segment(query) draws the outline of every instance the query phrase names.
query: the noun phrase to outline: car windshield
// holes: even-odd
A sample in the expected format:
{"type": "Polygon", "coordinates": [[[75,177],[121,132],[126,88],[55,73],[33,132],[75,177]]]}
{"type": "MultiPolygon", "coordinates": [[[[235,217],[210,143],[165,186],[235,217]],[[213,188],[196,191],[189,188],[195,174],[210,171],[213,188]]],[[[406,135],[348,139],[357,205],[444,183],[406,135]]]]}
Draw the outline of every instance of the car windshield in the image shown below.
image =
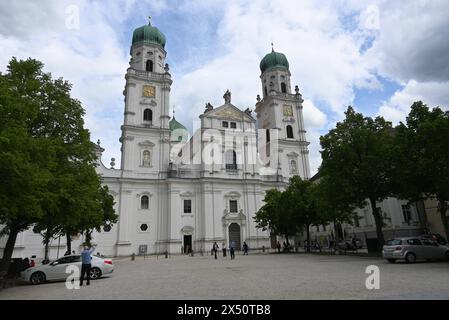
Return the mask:
{"type": "Polygon", "coordinates": [[[387,241],[386,244],[388,246],[402,245],[401,244],[401,240],[399,239],[391,239],[387,241]]]}

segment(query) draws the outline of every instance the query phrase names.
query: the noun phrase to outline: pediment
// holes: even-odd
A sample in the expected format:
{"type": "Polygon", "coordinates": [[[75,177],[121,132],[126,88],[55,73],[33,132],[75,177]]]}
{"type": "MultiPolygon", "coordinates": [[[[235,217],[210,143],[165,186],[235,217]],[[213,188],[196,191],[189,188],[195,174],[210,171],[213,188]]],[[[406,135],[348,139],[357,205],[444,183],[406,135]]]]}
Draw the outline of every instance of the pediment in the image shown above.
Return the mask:
{"type": "Polygon", "coordinates": [[[224,105],[211,111],[204,115],[205,117],[209,117],[222,119],[225,120],[242,121],[246,120],[255,121],[254,118],[253,118],[233,105],[231,104],[226,104],[224,105]]]}

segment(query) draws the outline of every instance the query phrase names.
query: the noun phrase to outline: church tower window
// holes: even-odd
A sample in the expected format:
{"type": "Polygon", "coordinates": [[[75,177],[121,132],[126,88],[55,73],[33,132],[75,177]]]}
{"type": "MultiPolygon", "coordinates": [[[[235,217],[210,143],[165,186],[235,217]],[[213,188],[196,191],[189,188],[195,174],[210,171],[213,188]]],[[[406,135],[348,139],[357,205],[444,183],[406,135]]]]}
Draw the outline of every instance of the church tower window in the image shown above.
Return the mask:
{"type": "Polygon", "coordinates": [[[144,111],[143,120],[146,121],[151,122],[153,117],[153,113],[151,109],[145,109],[144,111]]]}
{"type": "Polygon", "coordinates": [[[287,138],[294,138],[293,134],[293,130],[291,125],[287,125],[286,129],[287,133],[287,138]]]}
{"type": "Polygon", "coordinates": [[[148,209],[149,207],[149,197],[146,195],[145,195],[141,197],[141,209],[148,209]]]}
{"type": "Polygon", "coordinates": [[[283,93],[287,93],[286,85],[283,81],[281,84],[281,92],[283,93]]]}
{"type": "Polygon", "coordinates": [[[149,72],[153,72],[153,61],[151,60],[147,60],[146,65],[146,71],[149,72]]]}

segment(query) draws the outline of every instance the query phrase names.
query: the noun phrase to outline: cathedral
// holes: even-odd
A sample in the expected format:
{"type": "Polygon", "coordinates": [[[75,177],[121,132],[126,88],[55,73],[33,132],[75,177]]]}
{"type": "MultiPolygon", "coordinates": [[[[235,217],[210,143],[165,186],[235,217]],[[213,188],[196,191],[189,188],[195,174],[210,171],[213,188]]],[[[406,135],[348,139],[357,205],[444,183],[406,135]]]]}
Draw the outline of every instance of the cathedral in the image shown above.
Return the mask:
{"type": "MultiPolygon", "coordinates": [[[[191,135],[187,128],[170,115],[170,97],[172,80],[166,60],[166,38],[160,30],[150,24],[134,29],[130,53],[130,63],[125,75],[126,83],[124,91],[124,118],[121,137],[121,163],[119,168],[108,168],[101,161],[102,149],[98,141],[96,148],[98,159],[97,172],[114,197],[116,213],[119,217],[118,222],[111,226],[107,225],[99,232],[93,232],[93,242],[101,254],[109,256],[125,256],[134,254],[184,253],[210,251],[214,242],[228,247],[232,241],[239,250],[245,241],[251,249],[271,246],[274,239],[270,237],[270,233],[257,228],[254,219],[255,214],[262,205],[266,190],[273,188],[284,189],[289,178],[297,174],[304,179],[310,179],[308,148],[304,127],[302,98],[297,85],[292,92],[288,59],[285,55],[273,50],[264,56],[260,63],[261,94],[257,98],[254,110],[243,110],[232,104],[231,94],[229,90],[224,93],[222,106],[213,106],[208,102],[203,112],[199,117],[201,126],[191,135]]],[[[29,230],[20,234],[17,240],[14,256],[43,256],[42,240],[40,235],[29,230]]],[[[50,249],[50,258],[56,258],[65,252],[65,241],[53,240],[50,249]]],[[[74,239],[73,248],[78,249],[83,241],[83,235],[74,239]]]]}

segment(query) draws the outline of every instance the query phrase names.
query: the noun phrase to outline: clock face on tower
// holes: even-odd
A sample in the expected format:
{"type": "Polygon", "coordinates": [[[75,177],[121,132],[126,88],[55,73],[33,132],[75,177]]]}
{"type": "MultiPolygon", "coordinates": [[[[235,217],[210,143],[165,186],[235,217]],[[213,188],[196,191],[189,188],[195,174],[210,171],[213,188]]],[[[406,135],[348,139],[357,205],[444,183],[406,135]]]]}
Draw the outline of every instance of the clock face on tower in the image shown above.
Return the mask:
{"type": "Polygon", "coordinates": [[[293,117],[293,110],[291,105],[284,105],[283,108],[283,116],[286,117],[293,117]]]}
{"type": "Polygon", "coordinates": [[[144,85],[143,88],[143,96],[146,97],[150,97],[154,98],[155,96],[155,88],[154,86],[144,85]]]}

